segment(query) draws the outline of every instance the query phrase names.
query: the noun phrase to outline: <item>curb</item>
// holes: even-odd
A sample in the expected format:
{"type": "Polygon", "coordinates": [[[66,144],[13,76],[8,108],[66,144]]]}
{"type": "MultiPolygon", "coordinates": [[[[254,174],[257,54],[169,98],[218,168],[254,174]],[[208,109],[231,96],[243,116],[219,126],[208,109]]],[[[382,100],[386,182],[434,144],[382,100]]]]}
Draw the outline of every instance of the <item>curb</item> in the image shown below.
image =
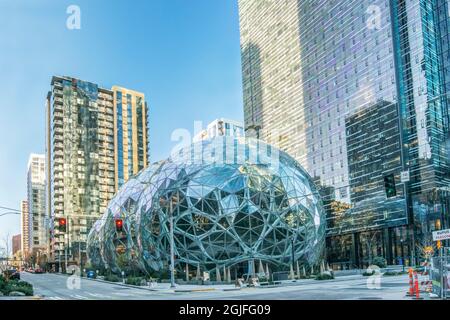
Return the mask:
{"type": "MultiPolygon", "coordinates": [[[[108,284],[117,285],[121,286],[126,287],[144,290],[155,292],[161,291],[167,289],[154,289],[142,286],[135,286],[133,285],[125,284],[122,282],[112,282],[104,280],[94,278],[80,277],[83,280],[95,281],[108,284]]],[[[63,276],[69,276],[71,275],[60,273],[55,273],[55,274],[63,276]]]]}
{"type": "Polygon", "coordinates": [[[144,290],[155,292],[161,291],[166,289],[154,289],[142,286],[137,286],[126,284],[122,282],[112,282],[104,280],[98,279],[88,278],[82,277],[82,279],[100,282],[109,284],[118,285],[120,286],[132,288],[144,290]]]}
{"type": "Polygon", "coordinates": [[[217,289],[213,288],[210,288],[206,289],[175,289],[174,292],[177,293],[181,293],[198,292],[208,292],[217,291],[217,289]]]}

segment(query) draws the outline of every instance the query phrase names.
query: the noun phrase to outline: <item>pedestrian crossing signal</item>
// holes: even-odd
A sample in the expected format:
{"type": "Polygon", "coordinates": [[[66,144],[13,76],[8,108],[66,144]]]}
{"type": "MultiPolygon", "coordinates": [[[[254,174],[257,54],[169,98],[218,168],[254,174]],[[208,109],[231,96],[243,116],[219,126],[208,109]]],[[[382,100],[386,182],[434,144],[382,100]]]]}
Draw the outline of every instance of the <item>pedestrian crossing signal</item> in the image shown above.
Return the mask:
{"type": "Polygon", "coordinates": [[[116,231],[118,232],[122,232],[123,230],[123,220],[121,219],[116,219],[115,221],[116,231]]]}
{"type": "Polygon", "coordinates": [[[392,198],[397,196],[395,181],[395,177],[394,174],[391,174],[384,177],[384,182],[386,194],[387,198],[392,198]]]}
{"type": "Polygon", "coordinates": [[[58,223],[59,231],[62,232],[66,232],[67,230],[67,222],[66,218],[60,218],[58,219],[58,223]]]}

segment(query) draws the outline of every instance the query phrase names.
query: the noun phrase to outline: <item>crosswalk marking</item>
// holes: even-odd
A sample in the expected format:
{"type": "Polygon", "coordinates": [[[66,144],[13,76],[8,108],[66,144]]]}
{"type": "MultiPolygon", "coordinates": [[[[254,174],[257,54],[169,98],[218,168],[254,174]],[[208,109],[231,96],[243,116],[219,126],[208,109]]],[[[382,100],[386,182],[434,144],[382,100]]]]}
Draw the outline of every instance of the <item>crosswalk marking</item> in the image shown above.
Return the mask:
{"type": "Polygon", "coordinates": [[[127,293],[115,292],[112,294],[119,296],[125,296],[123,297],[127,296],[131,296],[131,295],[127,293]]]}
{"type": "Polygon", "coordinates": [[[101,294],[96,293],[92,293],[86,292],[87,294],[93,297],[100,298],[110,298],[109,296],[101,294]]]}
{"type": "Polygon", "coordinates": [[[71,297],[79,300],[88,300],[89,298],[79,295],[71,295],[71,297]]]}

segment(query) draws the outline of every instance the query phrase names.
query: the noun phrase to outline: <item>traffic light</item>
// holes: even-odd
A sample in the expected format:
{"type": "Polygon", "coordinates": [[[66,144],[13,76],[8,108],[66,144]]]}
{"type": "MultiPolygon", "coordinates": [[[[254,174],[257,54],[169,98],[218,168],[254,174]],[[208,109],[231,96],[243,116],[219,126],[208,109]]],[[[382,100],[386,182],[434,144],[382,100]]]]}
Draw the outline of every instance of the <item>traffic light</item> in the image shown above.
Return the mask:
{"type": "Polygon", "coordinates": [[[388,198],[396,197],[397,193],[396,191],[395,178],[394,174],[391,174],[384,177],[384,182],[387,199],[388,198]]]}
{"type": "Polygon", "coordinates": [[[122,232],[123,230],[123,220],[121,219],[116,219],[115,221],[116,231],[118,232],[122,232]]]}
{"type": "Polygon", "coordinates": [[[442,247],[442,243],[439,239],[439,241],[437,241],[437,248],[439,251],[442,247]]]}
{"type": "Polygon", "coordinates": [[[67,230],[67,222],[66,218],[59,218],[58,221],[58,228],[60,232],[66,232],[67,230]]]}

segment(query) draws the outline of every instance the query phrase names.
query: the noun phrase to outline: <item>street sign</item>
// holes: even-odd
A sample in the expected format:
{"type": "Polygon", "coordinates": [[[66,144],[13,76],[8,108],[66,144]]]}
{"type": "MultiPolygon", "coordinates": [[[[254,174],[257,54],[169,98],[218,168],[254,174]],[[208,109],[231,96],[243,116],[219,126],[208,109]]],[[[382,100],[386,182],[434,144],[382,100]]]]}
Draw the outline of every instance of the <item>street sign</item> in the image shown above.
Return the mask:
{"type": "Polygon", "coordinates": [[[402,171],[401,174],[401,183],[405,183],[410,181],[410,174],[409,170],[407,171],[402,171]]]}
{"type": "Polygon", "coordinates": [[[450,229],[444,229],[446,230],[441,230],[433,232],[433,241],[438,241],[450,239],[450,229]]]}

